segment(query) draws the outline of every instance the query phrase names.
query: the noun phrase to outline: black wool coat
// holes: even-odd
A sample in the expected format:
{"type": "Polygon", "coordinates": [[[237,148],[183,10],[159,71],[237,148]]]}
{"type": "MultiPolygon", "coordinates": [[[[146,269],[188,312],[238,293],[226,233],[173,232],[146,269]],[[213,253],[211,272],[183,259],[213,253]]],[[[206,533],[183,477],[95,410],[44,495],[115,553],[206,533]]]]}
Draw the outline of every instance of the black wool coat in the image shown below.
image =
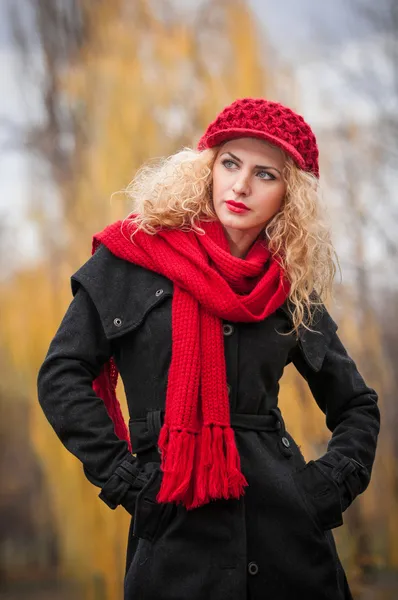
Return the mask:
{"type": "Polygon", "coordinates": [[[100,497],[112,509],[121,504],[132,516],[126,560],[125,600],[249,600],[306,598],[320,600],[348,600],[351,596],[331,530],[343,524],[343,512],[369,484],[376,448],[380,420],[376,392],[367,386],[339,339],[336,324],[324,308],[312,332],[282,335],[292,328],[286,304],[260,323],[223,323],[225,353],[231,417],[244,474],[249,484],[240,500],[218,500],[188,512],[182,505],[155,503],[161,480],[160,459],[156,442],[163,422],[168,369],[171,357],[171,309],[174,285],[167,278],[118,258],[103,246],[72,277],[73,298],[38,374],[38,395],[43,411],[63,444],[82,462],[87,479],[101,488],[100,497]],[[307,382],[332,434],[325,455],[307,463],[286,428],[278,405],[279,380],[290,361],[307,382]],[[130,453],[126,443],[117,438],[103,403],[93,392],[92,382],[110,356],[114,357],[125,388],[130,417],[129,426],[134,453],[130,453]]]}

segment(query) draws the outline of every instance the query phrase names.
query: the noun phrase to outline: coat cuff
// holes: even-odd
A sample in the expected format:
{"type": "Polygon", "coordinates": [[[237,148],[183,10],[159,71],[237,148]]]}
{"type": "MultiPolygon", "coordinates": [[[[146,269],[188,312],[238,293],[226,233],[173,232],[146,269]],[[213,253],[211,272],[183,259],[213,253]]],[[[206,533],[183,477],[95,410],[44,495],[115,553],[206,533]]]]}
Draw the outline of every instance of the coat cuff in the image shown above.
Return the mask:
{"type": "Polygon", "coordinates": [[[137,465],[137,459],[132,456],[131,460],[126,460],[121,463],[106,483],[99,494],[99,498],[113,510],[120,504],[132,515],[134,514],[136,498],[139,492],[148,481],[148,477],[145,472],[145,469],[140,470],[137,465]]]}
{"type": "Polygon", "coordinates": [[[369,474],[366,468],[355,460],[347,457],[336,451],[329,451],[323,456],[316,460],[311,460],[303,467],[294,473],[294,477],[304,492],[307,502],[312,508],[312,512],[322,530],[329,530],[343,525],[343,513],[356,497],[360,493],[364,490],[369,479],[369,474]]]}
{"type": "Polygon", "coordinates": [[[317,460],[320,469],[337,484],[341,496],[342,512],[347,509],[358,495],[363,492],[370,480],[370,475],[366,467],[354,459],[346,457],[336,450],[331,450],[317,460]]]}

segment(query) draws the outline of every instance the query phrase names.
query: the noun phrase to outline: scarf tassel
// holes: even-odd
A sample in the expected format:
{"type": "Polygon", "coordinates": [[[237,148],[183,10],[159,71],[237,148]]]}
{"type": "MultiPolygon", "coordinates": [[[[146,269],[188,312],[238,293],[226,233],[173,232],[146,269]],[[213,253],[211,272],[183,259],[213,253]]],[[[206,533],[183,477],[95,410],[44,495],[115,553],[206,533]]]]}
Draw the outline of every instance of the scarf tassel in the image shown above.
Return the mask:
{"type": "Polygon", "coordinates": [[[157,502],[169,502],[182,503],[188,509],[192,509],[219,498],[227,499],[240,497],[244,492],[244,487],[249,485],[240,470],[240,459],[235,441],[234,432],[232,427],[210,426],[204,426],[200,434],[192,433],[182,430],[170,431],[165,425],[161,430],[158,443],[162,456],[162,466],[163,476],[160,490],[157,496],[157,502]]]}
{"type": "Polygon", "coordinates": [[[162,456],[161,465],[163,474],[161,487],[157,497],[157,502],[168,502],[183,503],[184,499],[189,491],[194,462],[195,446],[195,434],[189,432],[185,430],[180,430],[170,431],[167,426],[163,426],[160,433],[158,441],[158,446],[162,456]]]}

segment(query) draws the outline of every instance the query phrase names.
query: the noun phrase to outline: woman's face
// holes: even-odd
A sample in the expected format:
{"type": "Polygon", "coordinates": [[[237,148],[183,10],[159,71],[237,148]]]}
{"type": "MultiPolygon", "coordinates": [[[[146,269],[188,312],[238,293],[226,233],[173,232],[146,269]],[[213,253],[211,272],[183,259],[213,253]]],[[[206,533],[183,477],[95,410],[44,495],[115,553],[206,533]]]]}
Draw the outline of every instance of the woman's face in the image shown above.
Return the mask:
{"type": "Polygon", "coordinates": [[[254,240],[270,220],[280,209],[286,190],[286,184],[282,176],[285,161],[283,153],[279,148],[257,138],[246,137],[228,141],[218,151],[213,168],[213,199],[214,209],[219,220],[227,231],[249,235],[254,240]]]}

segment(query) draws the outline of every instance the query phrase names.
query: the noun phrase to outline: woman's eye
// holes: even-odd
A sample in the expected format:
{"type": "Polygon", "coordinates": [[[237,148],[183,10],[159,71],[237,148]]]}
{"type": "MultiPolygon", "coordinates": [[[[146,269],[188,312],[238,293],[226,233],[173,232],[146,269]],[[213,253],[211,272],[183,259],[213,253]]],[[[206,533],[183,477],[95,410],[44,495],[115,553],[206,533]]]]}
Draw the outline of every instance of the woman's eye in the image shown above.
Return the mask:
{"type": "Polygon", "coordinates": [[[275,177],[270,173],[266,171],[260,171],[257,173],[260,177],[260,179],[275,179],[275,177]]]}
{"type": "MultiPolygon", "coordinates": [[[[275,176],[270,173],[270,172],[263,170],[257,172],[257,176],[258,175],[260,179],[267,180],[274,180],[275,176]]],[[[230,159],[226,159],[222,161],[223,166],[224,166],[228,169],[232,169],[240,167],[239,166],[236,162],[230,159]]]]}
{"type": "Polygon", "coordinates": [[[232,166],[236,166],[236,163],[233,161],[229,159],[227,159],[222,162],[222,163],[227,169],[234,167],[232,166]]]}

